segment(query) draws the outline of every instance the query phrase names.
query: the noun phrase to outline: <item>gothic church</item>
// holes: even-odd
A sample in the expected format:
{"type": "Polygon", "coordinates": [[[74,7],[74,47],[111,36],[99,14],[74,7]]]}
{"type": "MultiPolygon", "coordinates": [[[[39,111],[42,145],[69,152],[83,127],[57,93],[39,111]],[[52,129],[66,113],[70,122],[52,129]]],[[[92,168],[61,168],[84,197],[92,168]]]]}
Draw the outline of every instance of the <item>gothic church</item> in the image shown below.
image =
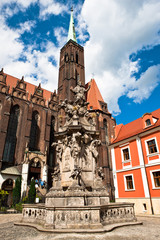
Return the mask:
{"type": "Polygon", "coordinates": [[[18,176],[22,176],[22,183],[21,187],[22,195],[27,191],[27,187],[30,183],[32,177],[45,180],[49,189],[52,185],[52,175],[56,162],[55,148],[51,146],[54,141],[54,136],[59,126],[64,124],[65,120],[65,115],[64,111],[59,109],[58,105],[64,100],[69,102],[73,100],[73,93],[71,89],[75,88],[79,80],[84,88],[90,88],[86,95],[86,101],[89,102],[88,107],[89,115],[87,119],[96,126],[98,136],[101,141],[101,145],[99,148],[99,160],[98,164],[103,170],[105,176],[104,183],[112,200],[114,197],[114,188],[112,176],[112,168],[108,146],[114,136],[114,128],[116,124],[114,119],[109,112],[106,104],[103,99],[94,79],[91,79],[86,85],[85,80],[84,48],[77,43],[74,26],[73,13],[72,9],[71,14],[70,23],[67,43],[62,48],[60,52],[59,75],[57,91],[51,92],[42,88],[40,84],[36,86],[25,81],[23,76],[21,80],[9,75],[2,70],[0,72],[0,189],[8,190],[10,205],[12,201],[12,192],[15,180],[18,176]]]}

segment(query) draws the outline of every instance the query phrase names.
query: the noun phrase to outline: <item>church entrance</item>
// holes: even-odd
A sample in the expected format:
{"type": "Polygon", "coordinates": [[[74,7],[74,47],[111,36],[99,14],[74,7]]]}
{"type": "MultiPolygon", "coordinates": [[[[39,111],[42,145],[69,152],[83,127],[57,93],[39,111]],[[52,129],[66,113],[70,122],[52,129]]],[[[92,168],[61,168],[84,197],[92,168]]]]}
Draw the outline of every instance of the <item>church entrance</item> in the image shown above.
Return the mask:
{"type": "Polygon", "coordinates": [[[30,185],[32,177],[33,178],[39,180],[41,177],[41,165],[39,159],[38,161],[36,157],[36,161],[35,159],[31,160],[30,165],[29,163],[29,168],[28,181],[28,185],[30,185]]]}
{"type": "Polygon", "coordinates": [[[11,207],[13,203],[13,180],[12,179],[8,179],[4,181],[2,185],[2,190],[9,192],[8,193],[7,206],[11,207]]]}

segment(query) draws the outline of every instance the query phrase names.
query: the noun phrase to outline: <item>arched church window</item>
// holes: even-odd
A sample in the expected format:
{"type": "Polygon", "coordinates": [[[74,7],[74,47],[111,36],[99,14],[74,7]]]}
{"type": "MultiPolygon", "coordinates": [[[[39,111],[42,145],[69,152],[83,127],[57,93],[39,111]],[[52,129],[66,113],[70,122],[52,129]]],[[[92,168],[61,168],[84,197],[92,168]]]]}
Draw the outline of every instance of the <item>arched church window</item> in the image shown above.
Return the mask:
{"type": "Polygon", "coordinates": [[[16,136],[18,123],[19,115],[20,112],[19,107],[20,106],[16,105],[11,108],[11,109],[9,121],[8,126],[6,140],[4,149],[3,158],[3,162],[7,162],[12,164],[14,161],[14,157],[16,145],[16,140],[17,140],[16,136]]]}
{"type": "Polygon", "coordinates": [[[38,146],[39,134],[39,129],[38,125],[39,117],[39,113],[36,111],[34,111],[32,115],[32,120],[30,134],[29,150],[32,151],[38,150],[38,146]]]}
{"type": "Polygon", "coordinates": [[[55,123],[55,119],[53,115],[51,118],[50,132],[50,136],[49,151],[49,166],[52,167],[53,167],[54,163],[53,165],[53,160],[54,150],[52,146],[51,146],[54,141],[54,133],[55,123]]]}
{"type": "Polygon", "coordinates": [[[76,69],[76,85],[77,85],[80,78],[79,74],[76,69]]]}
{"type": "Polygon", "coordinates": [[[65,62],[69,62],[67,61],[69,60],[68,53],[65,53],[65,62]]]}
{"type": "Polygon", "coordinates": [[[105,134],[105,141],[108,142],[108,129],[107,120],[105,118],[103,121],[103,126],[105,134]]]}
{"type": "Polygon", "coordinates": [[[72,52],[71,56],[71,60],[73,63],[74,59],[74,56],[72,52]]]}
{"type": "Polygon", "coordinates": [[[78,53],[76,53],[76,62],[78,65],[79,58],[78,53]]]}

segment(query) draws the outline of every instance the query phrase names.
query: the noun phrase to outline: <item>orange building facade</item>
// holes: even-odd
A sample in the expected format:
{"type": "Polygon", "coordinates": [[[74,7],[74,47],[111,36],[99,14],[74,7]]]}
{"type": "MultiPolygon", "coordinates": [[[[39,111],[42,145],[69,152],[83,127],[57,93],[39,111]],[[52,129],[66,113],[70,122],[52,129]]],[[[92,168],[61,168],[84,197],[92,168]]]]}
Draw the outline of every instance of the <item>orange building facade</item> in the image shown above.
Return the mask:
{"type": "Polygon", "coordinates": [[[115,189],[115,197],[116,201],[121,202],[131,202],[135,203],[135,208],[136,214],[140,214],[144,213],[149,214],[160,214],[160,147],[160,109],[159,109],[151,113],[146,113],[140,118],[132,122],[125,125],[121,124],[115,127],[115,137],[110,145],[113,171],[113,177],[115,189]]]}

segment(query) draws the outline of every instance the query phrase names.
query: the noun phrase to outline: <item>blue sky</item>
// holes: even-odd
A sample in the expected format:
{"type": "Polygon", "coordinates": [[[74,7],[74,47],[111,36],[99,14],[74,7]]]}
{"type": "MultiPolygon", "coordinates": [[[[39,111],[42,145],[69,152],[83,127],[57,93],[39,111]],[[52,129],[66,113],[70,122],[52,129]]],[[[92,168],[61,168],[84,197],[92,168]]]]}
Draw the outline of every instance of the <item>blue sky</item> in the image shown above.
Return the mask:
{"type": "Polygon", "coordinates": [[[3,67],[5,72],[14,76],[20,78],[24,75],[26,81],[30,82],[36,85],[41,82],[43,87],[51,91],[57,89],[59,57],[60,48],[66,43],[70,16],[70,6],[74,5],[74,16],[77,39],[78,43],[84,46],[85,52],[85,61],[86,83],[94,76],[95,79],[104,99],[108,104],[108,108],[116,119],[117,123],[127,123],[141,116],[146,112],[150,112],[155,110],[160,107],[159,101],[160,85],[160,0],[121,0],[74,0],[70,1],[64,0],[0,0],[0,30],[1,34],[0,39],[0,51],[1,55],[0,62],[0,67],[3,67]]]}

